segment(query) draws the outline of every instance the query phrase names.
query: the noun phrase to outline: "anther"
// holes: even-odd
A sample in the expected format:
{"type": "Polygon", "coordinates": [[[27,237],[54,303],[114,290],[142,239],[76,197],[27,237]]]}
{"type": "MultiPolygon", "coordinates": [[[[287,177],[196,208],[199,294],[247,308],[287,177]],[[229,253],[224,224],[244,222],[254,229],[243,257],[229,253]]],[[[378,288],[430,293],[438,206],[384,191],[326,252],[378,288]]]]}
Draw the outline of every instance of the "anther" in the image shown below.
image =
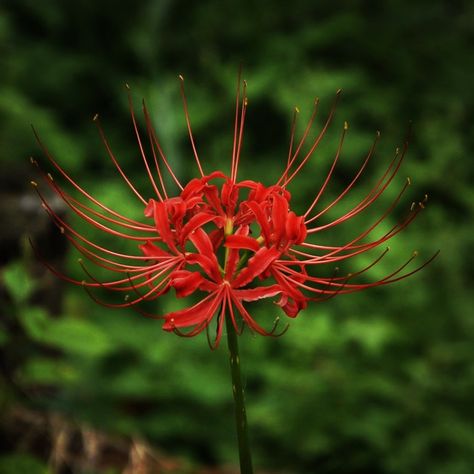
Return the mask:
{"type": "Polygon", "coordinates": [[[180,81],[184,82],[184,78],[183,75],[179,74],[178,77],[180,81]]]}
{"type": "Polygon", "coordinates": [[[412,202],[410,209],[410,211],[413,211],[415,207],[416,203],[414,202],[412,202]]]}
{"type": "Polygon", "coordinates": [[[347,130],[349,129],[349,125],[347,121],[345,121],[344,124],[344,130],[348,131],[347,130]]]}
{"type": "Polygon", "coordinates": [[[300,110],[296,105],[294,109],[296,113],[300,113],[300,110]]]}
{"type": "Polygon", "coordinates": [[[378,139],[379,137],[380,139],[381,133],[378,129],[376,132],[376,136],[378,139]]]}
{"type": "Polygon", "coordinates": [[[128,301],[130,297],[129,294],[126,294],[124,298],[124,301],[127,302],[128,301]]]}
{"type": "Polygon", "coordinates": [[[52,177],[51,173],[47,173],[48,178],[52,181],[54,181],[53,176],[52,177]]]}
{"type": "Polygon", "coordinates": [[[130,86],[126,81],[125,86],[127,90],[130,90],[130,86]]]}
{"type": "Polygon", "coordinates": [[[59,229],[62,235],[63,234],[65,233],[65,228],[62,226],[60,227],[59,228],[59,229]]]}
{"type": "Polygon", "coordinates": [[[96,113],[93,118],[93,121],[96,122],[98,120],[99,116],[99,115],[100,114],[96,113]]]}
{"type": "Polygon", "coordinates": [[[422,209],[426,208],[425,207],[424,203],[422,202],[418,202],[419,207],[422,209]]]}
{"type": "Polygon", "coordinates": [[[412,255],[413,257],[417,257],[418,256],[418,252],[419,251],[415,250],[412,255]]]}
{"type": "Polygon", "coordinates": [[[30,184],[35,187],[39,186],[38,185],[37,182],[33,181],[30,181],[30,184]]]}
{"type": "Polygon", "coordinates": [[[246,96],[244,100],[244,105],[247,106],[248,104],[248,99],[246,96]]]}
{"type": "Polygon", "coordinates": [[[405,178],[407,179],[407,184],[410,185],[412,184],[411,178],[409,177],[405,178]]]}

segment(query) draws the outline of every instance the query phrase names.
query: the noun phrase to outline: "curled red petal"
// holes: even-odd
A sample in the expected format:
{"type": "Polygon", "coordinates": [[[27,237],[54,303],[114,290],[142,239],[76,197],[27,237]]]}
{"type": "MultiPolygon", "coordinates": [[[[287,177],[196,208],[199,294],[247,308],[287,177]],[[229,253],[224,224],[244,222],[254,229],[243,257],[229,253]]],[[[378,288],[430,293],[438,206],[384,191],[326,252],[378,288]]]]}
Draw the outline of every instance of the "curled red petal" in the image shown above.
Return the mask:
{"type": "Polygon", "coordinates": [[[247,267],[242,270],[232,282],[232,288],[239,288],[251,282],[255,278],[261,274],[280,256],[280,252],[276,248],[272,247],[270,248],[262,247],[256,252],[254,256],[249,259],[247,267]]]}
{"type": "Polygon", "coordinates": [[[175,288],[176,293],[177,297],[184,297],[188,296],[198,289],[201,285],[204,279],[199,272],[192,272],[185,270],[177,270],[172,273],[170,277],[171,286],[175,288]]]}
{"type": "Polygon", "coordinates": [[[251,237],[243,235],[234,234],[226,237],[225,246],[232,249],[242,249],[251,250],[256,252],[260,249],[260,245],[257,240],[251,237]]]}
{"type": "Polygon", "coordinates": [[[272,223],[274,231],[274,240],[278,243],[282,237],[285,233],[288,214],[289,209],[288,202],[285,198],[277,194],[273,194],[272,219],[272,223]]]}
{"type": "Polygon", "coordinates": [[[171,249],[177,252],[172,232],[170,226],[166,209],[166,205],[163,203],[152,200],[153,211],[153,215],[158,233],[162,239],[168,246],[171,249]]]}
{"type": "Polygon", "coordinates": [[[189,238],[196,248],[200,254],[206,255],[208,257],[215,256],[213,244],[210,238],[203,229],[197,228],[194,232],[190,234],[189,238]]]}
{"type": "Polygon", "coordinates": [[[154,244],[150,241],[148,241],[144,244],[142,244],[138,246],[139,248],[143,253],[146,257],[154,258],[171,257],[172,255],[154,244]]]}
{"type": "Polygon", "coordinates": [[[222,280],[221,275],[219,269],[218,263],[215,255],[209,257],[205,255],[201,254],[190,254],[186,256],[186,262],[191,265],[195,264],[201,267],[204,272],[208,275],[208,277],[217,282],[222,280]]]}
{"type": "Polygon", "coordinates": [[[235,297],[243,301],[255,301],[260,299],[267,298],[274,296],[281,293],[281,289],[279,285],[270,285],[272,286],[254,288],[248,289],[236,289],[232,290],[235,297]]]}
{"type": "Polygon", "coordinates": [[[166,314],[164,317],[166,320],[162,328],[167,331],[172,331],[176,328],[186,327],[203,324],[203,329],[212,318],[222,300],[223,296],[222,290],[211,294],[193,306],[180,310],[166,314]]]}
{"type": "Polygon", "coordinates": [[[212,214],[201,212],[192,217],[182,228],[180,238],[183,243],[187,238],[190,234],[198,228],[216,219],[216,216],[212,214]]]}

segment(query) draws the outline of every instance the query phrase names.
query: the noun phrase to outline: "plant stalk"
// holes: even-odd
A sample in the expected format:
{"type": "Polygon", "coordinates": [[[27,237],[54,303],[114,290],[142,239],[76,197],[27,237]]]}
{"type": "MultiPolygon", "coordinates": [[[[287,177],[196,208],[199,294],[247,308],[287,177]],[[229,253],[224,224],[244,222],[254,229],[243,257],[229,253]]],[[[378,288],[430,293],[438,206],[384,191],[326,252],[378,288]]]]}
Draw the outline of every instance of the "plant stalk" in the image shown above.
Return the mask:
{"type": "Polygon", "coordinates": [[[241,474],[253,474],[252,462],[248,436],[247,421],[244,394],[241,375],[238,342],[238,337],[231,319],[227,314],[226,319],[227,339],[229,351],[230,364],[232,380],[232,388],[234,401],[235,415],[237,433],[239,450],[240,468],[241,474]]]}

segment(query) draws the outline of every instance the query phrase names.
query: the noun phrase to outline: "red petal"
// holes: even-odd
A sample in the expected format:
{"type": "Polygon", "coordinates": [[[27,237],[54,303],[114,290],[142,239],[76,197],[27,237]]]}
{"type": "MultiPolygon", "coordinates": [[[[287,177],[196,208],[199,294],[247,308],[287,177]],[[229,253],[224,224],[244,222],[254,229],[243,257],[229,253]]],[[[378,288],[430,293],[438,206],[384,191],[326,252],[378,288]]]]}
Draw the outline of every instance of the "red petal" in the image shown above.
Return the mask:
{"type": "Polygon", "coordinates": [[[146,207],[145,208],[144,213],[145,217],[153,218],[154,216],[154,203],[157,202],[153,199],[150,199],[146,207]]]}
{"type": "Polygon", "coordinates": [[[214,255],[214,250],[212,242],[209,237],[204,231],[203,229],[197,228],[189,237],[190,239],[200,254],[208,256],[214,255]]]}
{"type": "Polygon", "coordinates": [[[199,272],[192,272],[185,270],[178,270],[173,272],[170,276],[171,284],[175,289],[177,297],[184,297],[188,296],[198,289],[204,279],[199,272]]]}
{"type": "Polygon", "coordinates": [[[208,276],[208,277],[217,282],[221,282],[221,274],[220,274],[217,260],[214,255],[210,258],[205,255],[201,254],[190,254],[186,256],[186,262],[191,265],[195,264],[200,266],[203,270],[208,276]]]}
{"type": "Polygon", "coordinates": [[[255,252],[260,249],[260,245],[256,239],[247,236],[234,234],[227,236],[224,246],[233,249],[244,249],[251,250],[255,252]]]}
{"type": "Polygon", "coordinates": [[[278,243],[285,232],[285,226],[287,221],[288,213],[288,201],[280,195],[276,194],[273,195],[272,218],[272,222],[275,235],[275,241],[278,243]]]}
{"type": "Polygon", "coordinates": [[[281,293],[281,288],[277,285],[273,285],[266,287],[255,288],[249,289],[234,289],[233,293],[239,300],[248,301],[255,301],[260,299],[267,298],[274,296],[281,293]]]}
{"type": "Polygon", "coordinates": [[[198,303],[191,307],[181,310],[169,313],[164,316],[166,320],[163,326],[163,330],[171,331],[175,328],[185,327],[202,324],[206,324],[213,316],[222,300],[222,291],[210,295],[198,303]]]}
{"type": "Polygon", "coordinates": [[[173,250],[177,252],[170,226],[167,213],[165,204],[157,201],[153,201],[154,212],[154,216],[156,228],[160,236],[165,243],[173,250]]]}
{"type": "Polygon", "coordinates": [[[252,212],[255,216],[260,227],[264,238],[266,243],[269,244],[270,242],[270,230],[268,220],[261,207],[257,202],[253,201],[248,201],[244,203],[252,212]]]}
{"type": "Polygon", "coordinates": [[[180,238],[183,243],[189,235],[191,233],[200,227],[211,221],[215,220],[217,216],[208,213],[200,212],[192,217],[183,227],[181,233],[180,238]]]}
{"type": "Polygon", "coordinates": [[[253,257],[249,259],[247,267],[242,270],[232,283],[232,288],[238,288],[247,284],[260,274],[264,272],[271,263],[280,256],[280,252],[274,247],[268,249],[264,247],[258,250],[253,257]]]}
{"type": "Polygon", "coordinates": [[[147,241],[146,243],[138,246],[139,248],[143,253],[146,257],[154,258],[163,257],[171,257],[172,255],[155,245],[150,241],[147,241]]]}
{"type": "Polygon", "coordinates": [[[304,241],[306,237],[307,233],[306,227],[304,223],[304,216],[297,217],[294,212],[290,212],[287,217],[286,224],[286,233],[288,240],[293,242],[300,243],[304,241]]]}

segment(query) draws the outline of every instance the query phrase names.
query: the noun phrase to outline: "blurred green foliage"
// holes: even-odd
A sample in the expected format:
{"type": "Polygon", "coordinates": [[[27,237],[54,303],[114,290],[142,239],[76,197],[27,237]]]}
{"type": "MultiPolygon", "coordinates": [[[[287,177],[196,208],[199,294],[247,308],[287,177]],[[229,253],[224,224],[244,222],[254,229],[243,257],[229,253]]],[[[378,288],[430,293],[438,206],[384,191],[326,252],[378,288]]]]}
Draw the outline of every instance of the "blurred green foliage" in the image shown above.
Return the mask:
{"type": "MultiPolygon", "coordinates": [[[[414,183],[399,215],[428,191],[430,203],[414,225],[393,242],[391,254],[368,277],[385,275],[406,260],[416,248],[425,259],[440,248],[441,256],[421,274],[393,286],[337,298],[308,308],[279,340],[244,335],[241,339],[251,436],[258,466],[284,473],[470,474],[474,466],[474,306],[471,292],[474,261],[473,218],[474,73],[472,59],[474,4],[466,1],[310,2],[253,2],[145,0],[126,2],[4,0],[0,5],[0,157],[3,174],[40,153],[28,125],[32,122],[55,157],[93,195],[139,219],[143,210],[108,161],[90,119],[99,111],[108,137],[128,174],[149,194],[128,114],[124,82],[130,82],[137,109],[145,96],[168,158],[183,180],[195,174],[175,75],[184,73],[194,133],[206,170],[227,167],[230,161],[235,80],[240,62],[249,84],[249,107],[240,175],[270,183],[281,171],[286,156],[293,106],[301,107],[300,134],[315,96],[320,96],[323,118],[338,88],[345,90],[331,130],[293,189],[295,207],[302,209],[322,183],[335,152],[344,119],[351,124],[341,162],[327,196],[334,196],[360,165],[378,129],[383,139],[372,165],[353,199],[364,196],[373,180],[382,174],[396,146],[402,144],[410,120],[414,125],[409,152],[398,180],[377,206],[381,214],[409,175],[414,183]]],[[[211,354],[203,338],[183,339],[161,332],[159,324],[125,310],[113,311],[95,305],[80,288],[67,288],[62,316],[56,317],[27,298],[40,284],[30,278],[23,261],[15,260],[2,269],[2,279],[10,298],[2,310],[2,319],[18,321],[24,333],[21,364],[15,368],[15,382],[35,394],[27,403],[85,421],[105,431],[129,436],[138,433],[171,453],[209,464],[236,460],[231,395],[225,348],[211,354]]],[[[30,458],[11,455],[0,459],[0,472],[45,472],[30,458]]],[[[326,238],[341,243],[379,215],[373,211],[326,238]]],[[[147,308],[159,313],[183,306],[171,296],[147,308]]],[[[67,273],[81,279],[85,277],[75,255],[70,254],[67,273]]],[[[6,406],[21,397],[4,382],[6,406]]],[[[8,346],[11,337],[4,325],[0,327],[0,347],[8,346]]],[[[268,306],[255,306],[255,314],[268,318],[268,306]]],[[[96,231],[78,223],[92,237],[96,231]]]]}

